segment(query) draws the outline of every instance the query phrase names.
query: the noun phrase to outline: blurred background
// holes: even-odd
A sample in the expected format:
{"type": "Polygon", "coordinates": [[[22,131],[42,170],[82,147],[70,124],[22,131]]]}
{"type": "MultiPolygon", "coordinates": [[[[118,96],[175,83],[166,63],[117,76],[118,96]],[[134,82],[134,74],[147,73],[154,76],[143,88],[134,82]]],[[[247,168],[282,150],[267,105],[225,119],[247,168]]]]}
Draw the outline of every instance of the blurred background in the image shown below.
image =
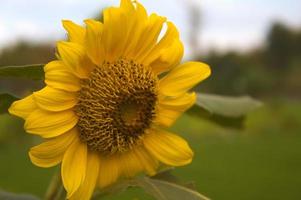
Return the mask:
{"type": "MultiPolygon", "coordinates": [[[[195,180],[198,191],[212,199],[233,200],[281,200],[301,200],[301,21],[301,0],[201,0],[154,0],[150,1],[140,0],[150,13],[154,12],[167,17],[177,25],[185,46],[184,60],[199,60],[208,63],[212,69],[212,76],[198,86],[197,91],[235,96],[247,94],[264,102],[264,106],[251,113],[245,121],[245,128],[241,130],[220,127],[207,121],[202,121],[187,114],[180,118],[172,129],[188,140],[195,152],[195,158],[191,165],[176,169],[175,174],[180,176],[185,180],[195,180]]],[[[0,66],[6,66],[39,63],[46,63],[54,58],[55,42],[67,37],[61,25],[61,19],[69,19],[81,24],[83,19],[99,16],[103,8],[109,5],[118,5],[118,1],[108,0],[104,1],[96,0],[29,0],[25,1],[13,0],[2,0],[0,10],[0,66]]],[[[0,189],[20,193],[30,193],[42,197],[56,168],[42,169],[31,164],[27,154],[30,147],[37,142],[37,138],[23,132],[23,120],[4,114],[0,118],[0,189]]],[[[29,94],[22,86],[30,84],[35,91],[41,87],[41,83],[17,79],[6,79],[0,78],[0,94],[5,86],[13,93],[23,96],[29,94]]],[[[118,194],[112,199],[148,199],[140,189],[132,189],[124,194],[118,194]]]]}

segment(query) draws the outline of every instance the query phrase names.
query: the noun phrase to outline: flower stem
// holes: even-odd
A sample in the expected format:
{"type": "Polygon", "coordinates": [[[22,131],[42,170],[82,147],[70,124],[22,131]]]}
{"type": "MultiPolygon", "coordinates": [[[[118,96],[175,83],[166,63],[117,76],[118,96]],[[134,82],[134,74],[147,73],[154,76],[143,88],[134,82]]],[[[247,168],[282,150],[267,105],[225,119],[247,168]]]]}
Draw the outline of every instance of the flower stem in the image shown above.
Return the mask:
{"type": "Polygon", "coordinates": [[[64,199],[65,195],[64,187],[63,187],[61,179],[60,173],[56,172],[52,178],[45,195],[45,200],[60,200],[64,199]]]}

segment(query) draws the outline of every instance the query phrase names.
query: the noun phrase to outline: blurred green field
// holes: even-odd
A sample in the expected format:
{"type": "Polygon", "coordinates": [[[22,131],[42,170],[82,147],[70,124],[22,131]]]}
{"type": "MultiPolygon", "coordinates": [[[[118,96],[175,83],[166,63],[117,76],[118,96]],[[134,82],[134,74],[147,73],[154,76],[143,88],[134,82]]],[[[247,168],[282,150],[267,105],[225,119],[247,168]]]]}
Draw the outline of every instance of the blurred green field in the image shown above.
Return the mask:
{"type": "MultiPolygon", "coordinates": [[[[208,122],[201,121],[194,117],[185,115],[178,120],[172,130],[180,134],[188,140],[195,152],[195,157],[191,165],[175,169],[175,174],[187,181],[194,180],[200,192],[214,200],[252,200],[256,199],[265,200],[301,200],[301,102],[289,100],[269,103],[251,114],[246,122],[246,129],[242,131],[223,129],[208,122]]],[[[38,196],[42,197],[53,172],[59,169],[44,169],[36,167],[30,163],[27,153],[30,146],[35,142],[36,138],[22,132],[22,121],[3,114],[0,118],[0,188],[10,192],[25,193],[32,193],[38,196]]],[[[148,199],[141,190],[132,188],[123,194],[118,194],[109,199],[148,199]]]]}

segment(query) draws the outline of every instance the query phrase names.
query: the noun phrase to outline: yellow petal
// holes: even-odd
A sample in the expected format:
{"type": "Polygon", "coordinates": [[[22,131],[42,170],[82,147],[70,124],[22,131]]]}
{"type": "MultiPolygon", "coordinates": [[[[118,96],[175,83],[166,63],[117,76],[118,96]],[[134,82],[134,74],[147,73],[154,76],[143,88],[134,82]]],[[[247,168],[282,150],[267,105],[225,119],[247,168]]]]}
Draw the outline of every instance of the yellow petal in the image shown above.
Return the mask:
{"type": "Polygon", "coordinates": [[[62,20],[62,22],[63,26],[68,33],[69,41],[74,43],[83,44],[84,42],[85,33],[85,29],[81,26],[76,24],[69,20],[62,20]]]}
{"type": "Polygon", "coordinates": [[[155,129],[157,130],[153,130],[146,134],[144,140],[144,144],[149,153],[163,163],[164,163],[171,166],[180,166],[188,164],[192,161],[193,153],[186,141],[180,137],[176,135],[163,130],[161,130],[155,129]]]}
{"type": "Polygon", "coordinates": [[[58,42],[57,46],[60,58],[61,58],[63,62],[74,74],[80,78],[88,78],[89,74],[93,70],[95,66],[88,57],[84,48],[84,47],[76,43],[69,42],[65,42],[61,41],[62,42],[58,42]]]}
{"type": "Polygon", "coordinates": [[[98,184],[100,188],[103,188],[108,186],[114,183],[118,178],[120,174],[120,169],[119,171],[120,166],[119,164],[118,157],[116,156],[108,156],[106,157],[101,157],[99,167],[99,171],[98,184]]]}
{"type": "Polygon", "coordinates": [[[50,111],[61,111],[69,109],[75,106],[77,102],[77,97],[76,93],[68,92],[61,90],[56,89],[46,86],[41,90],[37,92],[34,93],[34,98],[37,105],[42,109],[50,111]]]}
{"type": "Polygon", "coordinates": [[[60,163],[62,160],[65,152],[75,137],[78,137],[76,130],[72,129],[70,131],[54,138],[52,138],[41,144],[31,148],[29,152],[30,160],[31,158],[32,163],[40,167],[51,167],[56,165],[60,163]]]}
{"type": "Polygon", "coordinates": [[[106,60],[112,61],[120,57],[125,57],[129,59],[132,59],[136,52],[137,54],[136,47],[141,37],[142,30],[144,30],[147,22],[147,14],[143,6],[137,2],[132,1],[128,0],[122,0],[120,4],[120,8],[109,8],[104,11],[104,23],[103,40],[105,48],[106,56],[106,60]]]}
{"type": "Polygon", "coordinates": [[[162,51],[157,52],[158,57],[152,62],[148,65],[152,70],[154,74],[160,74],[169,70],[179,64],[183,56],[184,50],[184,48],[182,42],[179,40],[174,40],[173,43],[170,44],[168,48],[164,49],[160,50],[162,51]]]}
{"type": "Polygon", "coordinates": [[[52,111],[60,111],[67,110],[74,107],[76,105],[77,101],[76,93],[68,92],[61,90],[56,89],[46,86],[41,90],[33,94],[36,104],[41,108],[45,110],[52,111]]]}
{"type": "Polygon", "coordinates": [[[76,137],[70,145],[68,149],[66,151],[63,158],[61,170],[62,177],[62,181],[67,192],[67,198],[69,198],[77,191],[79,187],[83,182],[85,178],[86,173],[87,157],[87,148],[86,144],[82,143],[79,138],[80,137],[76,137]]]}
{"type": "Polygon", "coordinates": [[[163,25],[166,20],[166,18],[159,16],[155,14],[152,14],[149,18],[148,23],[140,37],[138,44],[136,47],[136,54],[134,58],[139,62],[142,62],[145,57],[152,49],[156,44],[158,39],[158,37],[161,32],[163,25]]]}
{"type": "Polygon", "coordinates": [[[174,109],[181,111],[185,110],[194,104],[196,100],[196,93],[194,92],[190,93],[186,93],[180,96],[174,97],[160,97],[159,102],[160,106],[164,106],[165,108],[174,109]]]}
{"type": "Polygon", "coordinates": [[[159,164],[157,160],[147,152],[145,148],[141,146],[142,147],[137,147],[133,149],[133,153],[135,154],[136,158],[140,163],[144,169],[144,170],[148,175],[152,176],[156,174],[156,170],[157,170],[159,164]]]}
{"type": "Polygon", "coordinates": [[[85,178],[81,185],[80,185],[78,189],[70,198],[70,200],[90,200],[96,185],[99,171],[99,156],[95,153],[90,152],[88,153],[87,162],[86,173],[85,178]]]}
{"type": "Polygon", "coordinates": [[[159,81],[159,93],[166,96],[178,96],[183,94],[189,90],[196,85],[196,84],[205,79],[210,75],[210,70],[209,66],[203,63],[197,62],[187,62],[175,68],[159,81]]]}
{"type": "Polygon", "coordinates": [[[80,90],[80,80],[78,77],[74,76],[72,72],[64,65],[62,61],[60,61],[56,60],[49,63],[44,67],[45,75],[45,82],[47,85],[57,89],[61,89],[67,91],[75,92],[80,90]]]}
{"type": "Polygon", "coordinates": [[[158,59],[164,51],[168,51],[170,47],[175,41],[179,41],[179,33],[177,29],[173,23],[171,22],[167,22],[167,30],[163,37],[162,38],[151,51],[143,61],[143,62],[145,65],[149,65],[150,63],[154,62],[155,59],[158,59]]]}
{"type": "Polygon", "coordinates": [[[104,18],[103,39],[104,48],[105,52],[105,56],[107,61],[113,61],[119,58],[123,53],[126,41],[125,36],[125,34],[126,36],[128,31],[127,22],[127,16],[124,10],[125,9],[115,8],[111,7],[104,10],[103,13],[104,18]]]}
{"type": "Polygon", "coordinates": [[[141,38],[141,35],[145,28],[147,23],[148,18],[147,13],[145,9],[141,4],[136,1],[135,3],[136,5],[134,12],[131,12],[131,8],[128,12],[129,18],[130,18],[128,24],[129,33],[126,42],[127,40],[126,45],[124,51],[124,56],[129,58],[133,58],[136,54],[136,47],[139,43],[139,39],[141,38]]]}
{"type": "Polygon", "coordinates": [[[196,94],[194,93],[185,93],[185,94],[178,97],[167,97],[159,99],[159,102],[157,107],[156,116],[155,122],[161,125],[168,127],[172,125],[181,114],[187,110],[195,103],[196,99],[196,94]]]}
{"type": "Polygon", "coordinates": [[[129,151],[120,155],[118,161],[119,159],[119,164],[123,175],[126,177],[130,178],[134,176],[138,173],[144,171],[144,167],[141,162],[133,151],[129,151]]]}
{"type": "Polygon", "coordinates": [[[139,18],[141,22],[142,21],[147,20],[148,16],[147,12],[143,5],[136,1],[135,3],[136,7],[136,13],[137,11],[138,20],[139,18]]]}
{"type": "Polygon", "coordinates": [[[40,109],[36,109],[35,111],[30,114],[27,118],[25,122],[24,127],[26,131],[33,134],[37,134],[45,138],[54,137],[62,134],[68,131],[73,128],[76,124],[78,120],[78,118],[72,110],[68,110],[59,112],[53,112],[45,111],[40,109]]]}
{"type": "Polygon", "coordinates": [[[29,95],[31,96],[28,96],[23,99],[13,102],[9,109],[8,110],[10,114],[20,117],[24,119],[26,119],[37,107],[34,101],[33,96],[34,95],[29,95]]]}
{"type": "Polygon", "coordinates": [[[90,20],[85,20],[87,27],[86,40],[85,38],[86,43],[87,53],[89,57],[96,65],[100,65],[103,63],[104,59],[104,50],[102,38],[103,29],[103,25],[102,23],[95,20],[88,19],[90,20]]]}
{"type": "Polygon", "coordinates": [[[120,8],[122,8],[129,12],[129,13],[134,11],[135,8],[132,1],[130,0],[121,0],[120,3],[120,8]]]}

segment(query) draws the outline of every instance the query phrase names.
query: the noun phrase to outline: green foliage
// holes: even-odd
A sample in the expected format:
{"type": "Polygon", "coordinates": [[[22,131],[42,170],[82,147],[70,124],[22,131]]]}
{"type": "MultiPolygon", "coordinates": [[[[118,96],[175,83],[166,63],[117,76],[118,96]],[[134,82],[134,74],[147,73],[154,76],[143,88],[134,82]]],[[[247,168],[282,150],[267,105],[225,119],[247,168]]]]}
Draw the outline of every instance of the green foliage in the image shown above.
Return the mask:
{"type": "Polygon", "coordinates": [[[13,77],[29,79],[34,80],[43,80],[44,78],[43,64],[37,64],[35,65],[16,66],[14,66],[0,67],[0,77],[13,77]]]}
{"type": "Polygon", "coordinates": [[[179,179],[170,173],[174,169],[169,167],[169,169],[161,171],[156,176],[150,177],[145,176],[139,177],[133,179],[121,181],[109,187],[104,190],[99,191],[92,199],[95,200],[102,199],[107,196],[111,197],[112,196],[117,193],[124,191],[128,188],[133,187],[138,187],[143,189],[147,193],[153,197],[158,200],[209,200],[208,198],[202,195],[193,189],[191,189],[190,184],[183,184],[178,180],[179,179]]]}
{"type": "Polygon", "coordinates": [[[223,115],[221,116],[228,117],[240,117],[244,116],[262,104],[259,101],[255,100],[248,96],[236,97],[223,96],[210,94],[198,94],[197,96],[197,100],[196,104],[203,109],[207,111],[212,114],[223,115]]]}
{"type": "Polygon", "coordinates": [[[0,190],[0,199],[3,200],[38,200],[40,199],[36,197],[31,195],[25,194],[17,194],[5,192],[0,190]]]}
{"type": "Polygon", "coordinates": [[[0,114],[6,113],[8,109],[12,102],[16,101],[17,99],[18,101],[18,98],[13,96],[14,95],[11,95],[6,93],[4,94],[0,94],[0,114]]]}
{"type": "MultiPolygon", "coordinates": [[[[19,78],[37,81],[38,80],[43,80],[44,78],[43,64],[39,64],[35,65],[15,66],[8,66],[0,67],[0,78],[4,78],[7,80],[10,78],[19,78]]],[[[14,96],[19,96],[19,94],[13,93],[13,95],[9,85],[3,84],[3,85],[0,92],[4,93],[0,95],[0,114],[3,113],[7,112],[7,110],[12,102],[18,99],[18,98],[14,96]]],[[[23,85],[24,89],[30,89],[30,85],[23,85]]]]}
{"type": "Polygon", "coordinates": [[[170,182],[162,180],[154,179],[146,177],[145,177],[138,179],[138,186],[142,187],[145,191],[154,197],[158,200],[209,200],[208,198],[195,191],[183,186],[170,182]]]}
{"type": "Polygon", "coordinates": [[[196,104],[192,109],[187,112],[206,120],[208,120],[223,126],[235,128],[242,128],[244,119],[246,115],[255,109],[262,105],[260,102],[247,96],[237,97],[222,96],[218,95],[208,94],[197,94],[197,100],[196,104]]]}

